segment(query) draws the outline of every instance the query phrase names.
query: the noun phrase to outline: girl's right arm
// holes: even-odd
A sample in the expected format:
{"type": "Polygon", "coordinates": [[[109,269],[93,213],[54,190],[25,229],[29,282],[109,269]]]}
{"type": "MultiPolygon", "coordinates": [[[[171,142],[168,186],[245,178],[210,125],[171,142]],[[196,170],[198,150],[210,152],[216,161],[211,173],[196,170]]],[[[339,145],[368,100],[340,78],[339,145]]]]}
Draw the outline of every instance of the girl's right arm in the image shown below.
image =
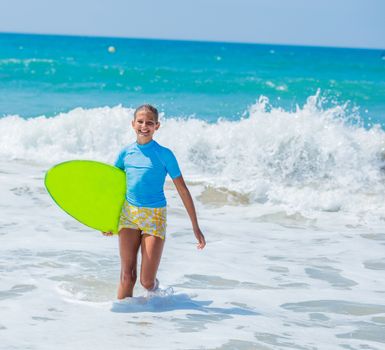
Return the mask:
{"type": "MultiPolygon", "coordinates": [[[[124,155],[125,149],[123,149],[119,154],[114,163],[114,166],[120,168],[122,170],[124,170],[124,155]]],[[[101,233],[105,236],[113,236],[113,233],[111,232],[103,232],[101,233]]]]}

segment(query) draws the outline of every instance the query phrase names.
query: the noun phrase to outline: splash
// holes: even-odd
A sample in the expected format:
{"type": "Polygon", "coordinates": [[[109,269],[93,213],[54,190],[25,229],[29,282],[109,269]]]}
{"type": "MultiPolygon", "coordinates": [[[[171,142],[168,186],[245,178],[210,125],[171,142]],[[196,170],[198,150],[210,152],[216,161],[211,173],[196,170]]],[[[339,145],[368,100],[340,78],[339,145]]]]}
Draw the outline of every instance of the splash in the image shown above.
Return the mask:
{"type": "MultiPolygon", "coordinates": [[[[272,107],[266,97],[261,97],[258,102],[251,106],[243,118],[237,121],[220,120],[212,124],[193,118],[161,118],[162,125],[156,136],[157,141],[175,151],[185,177],[191,181],[202,182],[212,188],[238,194],[252,203],[278,205],[289,211],[315,210],[320,211],[361,211],[381,211],[384,202],[385,133],[378,125],[366,130],[359,124],[359,115],[349,112],[345,106],[323,108],[323,101],[318,94],[309,97],[305,105],[293,111],[272,107]]],[[[117,106],[91,109],[78,108],[53,118],[41,117],[26,120],[18,116],[10,116],[0,119],[2,134],[0,141],[0,157],[4,159],[28,159],[50,164],[69,159],[93,159],[112,162],[121,147],[135,140],[130,124],[134,110],[117,106]]]]}

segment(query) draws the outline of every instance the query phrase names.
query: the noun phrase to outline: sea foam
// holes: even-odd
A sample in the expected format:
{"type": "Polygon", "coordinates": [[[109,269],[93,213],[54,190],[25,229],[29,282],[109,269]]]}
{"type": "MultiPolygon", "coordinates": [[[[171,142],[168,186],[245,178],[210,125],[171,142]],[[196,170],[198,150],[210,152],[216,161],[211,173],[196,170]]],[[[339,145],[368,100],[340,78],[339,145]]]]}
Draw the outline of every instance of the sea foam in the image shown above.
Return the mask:
{"type": "MultiPolygon", "coordinates": [[[[357,122],[357,115],[349,114],[343,105],[323,109],[319,95],[308,97],[306,104],[293,111],[286,111],[280,108],[273,108],[266,97],[261,97],[258,102],[251,106],[243,118],[236,121],[220,119],[214,124],[195,118],[168,118],[161,115],[161,127],[155,139],[174,151],[179,161],[185,177],[189,181],[202,183],[213,188],[234,192],[246,197],[250,203],[277,205],[293,212],[306,210],[325,211],[382,211],[384,202],[385,132],[377,125],[367,130],[357,122]]],[[[5,160],[19,159],[30,160],[49,165],[69,159],[94,159],[112,163],[121,147],[135,140],[135,136],[130,126],[134,110],[118,106],[89,109],[78,108],[54,117],[41,116],[29,119],[18,116],[7,116],[0,119],[0,127],[2,134],[0,141],[0,157],[5,160]]]]}

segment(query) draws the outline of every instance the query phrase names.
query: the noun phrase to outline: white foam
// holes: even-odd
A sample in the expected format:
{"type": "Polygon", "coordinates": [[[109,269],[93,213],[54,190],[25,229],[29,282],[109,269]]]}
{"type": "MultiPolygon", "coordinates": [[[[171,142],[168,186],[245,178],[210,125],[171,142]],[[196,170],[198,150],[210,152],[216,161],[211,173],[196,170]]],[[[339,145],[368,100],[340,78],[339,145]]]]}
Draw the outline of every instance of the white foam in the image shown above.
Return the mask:
{"type": "MultiPolygon", "coordinates": [[[[310,97],[305,105],[292,112],[270,106],[267,98],[261,97],[257,103],[250,107],[246,116],[238,121],[221,120],[211,124],[199,119],[163,118],[161,128],[156,135],[157,140],[174,151],[181,165],[185,177],[189,180],[234,192],[247,197],[250,202],[276,206],[290,213],[297,212],[310,215],[314,212],[334,212],[338,211],[365,214],[384,215],[384,200],[385,132],[377,125],[368,130],[350,121],[358,116],[348,114],[345,106],[323,108],[318,94],[310,97]]],[[[130,125],[134,110],[118,106],[90,109],[79,108],[52,118],[42,116],[26,120],[18,116],[8,116],[0,119],[0,157],[4,159],[26,159],[49,164],[70,159],[94,159],[109,162],[113,161],[121,147],[135,139],[130,125]]]]}
{"type": "Polygon", "coordinates": [[[0,66],[3,65],[9,65],[11,64],[16,65],[20,65],[29,66],[30,64],[37,63],[50,63],[50,64],[54,62],[54,60],[50,59],[44,59],[32,58],[24,59],[12,58],[9,58],[5,59],[0,59],[0,66]]]}
{"type": "Polygon", "coordinates": [[[134,140],[134,136],[129,134],[130,128],[130,122],[134,111],[117,106],[113,109],[109,107],[90,109],[77,108],[67,113],[61,114],[53,118],[42,116],[25,120],[19,116],[8,116],[0,119],[0,128],[2,135],[0,142],[0,156],[10,159],[22,159],[49,164],[63,160],[78,158],[95,158],[111,161],[119,148],[130,140],[134,140]]]}
{"type": "MultiPolygon", "coordinates": [[[[138,281],[131,299],[115,303],[120,264],[117,237],[106,237],[82,226],[57,207],[43,188],[44,166],[25,161],[0,161],[0,307],[1,311],[0,330],[2,346],[6,348],[73,349],[137,348],[166,349],[231,348],[310,348],[340,349],[342,343],[351,348],[358,347],[380,348],[383,337],[384,301],[383,266],[371,262],[382,262],[385,237],[382,224],[378,227],[350,227],[340,213],[324,212],[329,218],[330,227],[325,228],[299,215],[286,218],[282,225],[271,224],[279,215],[255,219],[269,209],[270,204],[213,208],[196,201],[200,224],[208,243],[204,251],[197,250],[190,222],[174,190],[168,189],[168,227],[166,243],[158,274],[163,287],[173,287],[175,294],[140,297],[146,293],[138,281]],[[346,339],[337,338],[341,335],[352,335],[346,339]]],[[[195,198],[200,186],[189,186],[195,198]]]]}

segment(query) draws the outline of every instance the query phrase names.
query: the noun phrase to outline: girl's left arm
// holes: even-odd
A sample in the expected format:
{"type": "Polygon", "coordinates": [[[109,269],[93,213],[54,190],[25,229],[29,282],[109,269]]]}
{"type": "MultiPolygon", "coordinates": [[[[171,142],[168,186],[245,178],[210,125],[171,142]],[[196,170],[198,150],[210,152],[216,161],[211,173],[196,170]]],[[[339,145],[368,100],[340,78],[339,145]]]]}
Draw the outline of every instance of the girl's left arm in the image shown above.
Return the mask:
{"type": "Polygon", "coordinates": [[[199,249],[203,249],[206,244],[205,238],[199,227],[195,208],[192,197],[184,181],[183,176],[180,176],[172,180],[173,181],[180,196],[190,218],[195,236],[198,242],[197,247],[199,249]]]}

